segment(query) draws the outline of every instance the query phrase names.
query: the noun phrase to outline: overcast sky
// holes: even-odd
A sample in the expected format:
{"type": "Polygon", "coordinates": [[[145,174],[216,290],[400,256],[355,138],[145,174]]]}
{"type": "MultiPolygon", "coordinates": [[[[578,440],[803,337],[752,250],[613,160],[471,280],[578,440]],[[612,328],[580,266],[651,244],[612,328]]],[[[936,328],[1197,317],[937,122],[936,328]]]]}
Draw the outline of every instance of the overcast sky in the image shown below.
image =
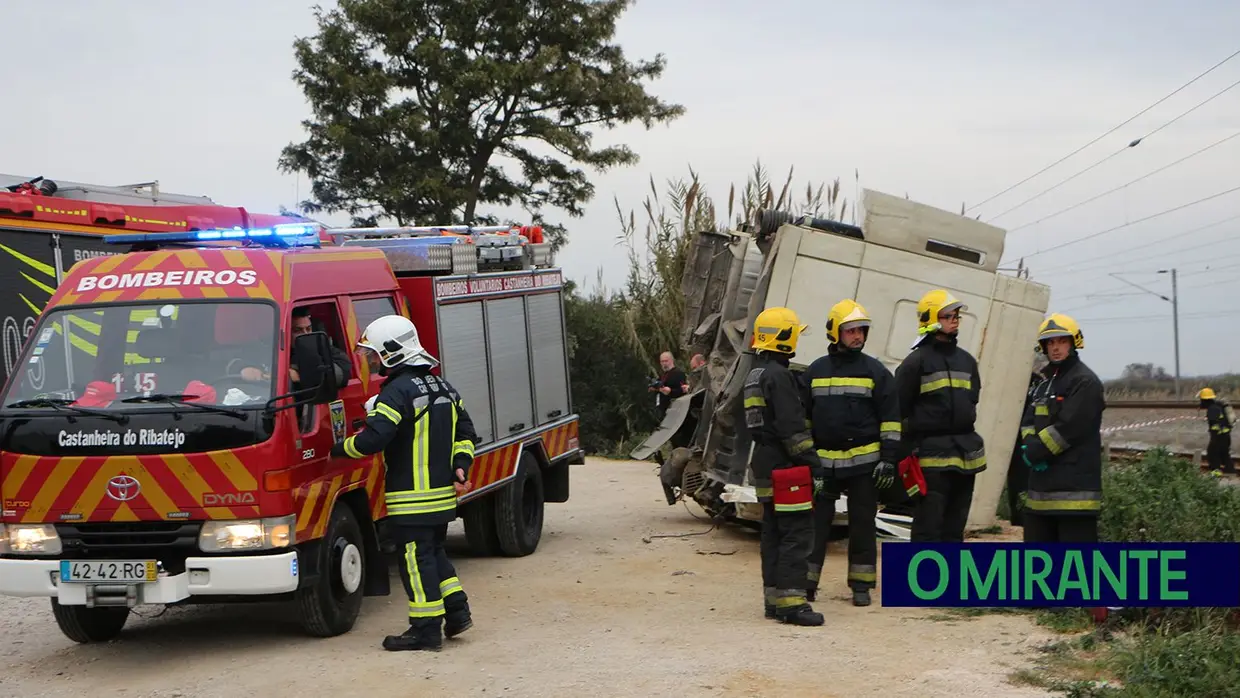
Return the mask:
{"type": "MultiPolygon", "coordinates": [[[[651,91],[687,107],[687,115],[667,127],[618,129],[601,137],[628,143],[643,158],[637,166],[595,177],[598,196],[570,227],[571,243],[558,259],[571,278],[592,283],[600,266],[609,286],[623,283],[624,266],[613,199],[638,212],[652,175],[659,183],[697,170],[722,206],[730,183],[741,185],[759,157],[780,180],[793,165],[798,184],[841,178],[848,193],[858,169],[862,185],[952,210],[980,202],[1085,144],[1239,49],[1240,3],[1217,0],[1146,1],[876,0],[849,3],[794,0],[641,0],[623,19],[618,38],[630,56],[668,55],[669,69],[651,91]]],[[[61,0],[57,3],[7,3],[4,12],[7,68],[0,94],[0,173],[110,184],[158,179],[164,191],[211,196],[217,202],[269,213],[306,195],[307,183],[275,169],[281,147],[304,136],[299,123],[309,112],[291,77],[293,38],[315,32],[310,3],[300,0],[181,2],[61,0]]],[[[1240,136],[1122,190],[1030,226],[1240,131],[1240,89],[1234,89],[1104,163],[1005,215],[998,215],[1123,148],[1240,79],[1239,56],[1101,142],[970,214],[1011,230],[1004,261],[1027,255],[1035,278],[1051,285],[1053,307],[1077,316],[1087,336],[1086,360],[1108,378],[1129,362],[1154,361],[1173,371],[1171,305],[1116,278],[1170,297],[1170,279],[1157,269],[1179,268],[1182,373],[1240,371],[1239,345],[1240,219],[1199,229],[1240,213],[1240,191],[1041,254],[1036,253],[1240,186],[1240,136]]]]}

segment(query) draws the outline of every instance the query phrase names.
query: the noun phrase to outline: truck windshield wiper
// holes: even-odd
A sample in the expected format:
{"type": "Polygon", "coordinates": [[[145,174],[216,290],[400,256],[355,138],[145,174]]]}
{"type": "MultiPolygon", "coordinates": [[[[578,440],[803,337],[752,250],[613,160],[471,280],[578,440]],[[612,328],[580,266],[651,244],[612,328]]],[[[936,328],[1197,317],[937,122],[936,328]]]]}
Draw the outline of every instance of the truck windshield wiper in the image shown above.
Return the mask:
{"type": "Polygon", "coordinates": [[[245,413],[239,410],[225,407],[192,402],[187,401],[201,396],[192,394],[155,393],[154,394],[124,398],[119,402],[126,403],[159,402],[181,406],[191,407],[206,411],[229,415],[241,419],[245,419],[245,413]]]}
{"type": "Polygon", "coordinates": [[[78,414],[96,416],[111,420],[123,424],[128,421],[128,416],[101,410],[96,410],[72,405],[73,400],[67,398],[40,397],[18,401],[4,406],[7,408],[50,407],[58,411],[67,412],[71,414],[78,414]]]}

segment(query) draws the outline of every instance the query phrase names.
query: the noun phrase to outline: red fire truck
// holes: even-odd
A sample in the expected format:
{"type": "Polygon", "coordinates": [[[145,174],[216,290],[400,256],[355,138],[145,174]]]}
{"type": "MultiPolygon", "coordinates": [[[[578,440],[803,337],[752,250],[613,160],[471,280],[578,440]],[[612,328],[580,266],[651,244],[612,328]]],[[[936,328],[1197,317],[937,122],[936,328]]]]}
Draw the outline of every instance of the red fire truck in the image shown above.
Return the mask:
{"type": "Polygon", "coordinates": [[[538,228],[473,229],[448,227],[332,230],[305,221],[207,205],[142,206],[61,201],[27,192],[0,193],[0,248],[14,235],[38,235],[61,256],[66,238],[81,237],[95,248],[63,273],[58,263],[46,280],[21,272],[50,295],[13,365],[0,398],[0,594],[49,598],[61,631],[77,642],[103,641],[119,635],[134,605],[286,599],[297,603],[305,631],[323,637],[347,632],[357,619],[363,596],[389,594],[389,575],[382,553],[383,469],[381,456],[362,463],[328,457],[332,445],[363,426],[366,399],[378,392],[379,379],[350,350],[370,320],[395,311],[412,317],[441,371],[462,395],[480,437],[471,474],[474,489],[459,500],[469,544],[480,553],[519,556],[535,552],[541,536],[544,503],[568,500],[569,465],[584,462],[570,396],[560,274],[538,228]],[[293,311],[308,310],[316,331],[294,338],[290,332],[293,311]],[[342,350],[350,355],[350,375],[338,383],[330,367],[342,350]],[[294,384],[289,371],[293,356],[300,376],[294,384]]]}

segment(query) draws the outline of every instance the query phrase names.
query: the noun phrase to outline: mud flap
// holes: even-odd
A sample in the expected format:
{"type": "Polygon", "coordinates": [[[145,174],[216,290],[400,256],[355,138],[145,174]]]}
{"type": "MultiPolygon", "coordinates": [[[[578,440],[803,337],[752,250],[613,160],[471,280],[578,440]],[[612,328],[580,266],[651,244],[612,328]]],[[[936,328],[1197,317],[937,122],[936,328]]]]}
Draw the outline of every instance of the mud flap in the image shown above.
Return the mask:
{"type": "Polygon", "coordinates": [[[674,437],[680,429],[689,415],[694,397],[704,392],[699,390],[674,399],[670,404],[660,425],[643,443],[630,453],[630,458],[634,460],[646,460],[674,437]]]}

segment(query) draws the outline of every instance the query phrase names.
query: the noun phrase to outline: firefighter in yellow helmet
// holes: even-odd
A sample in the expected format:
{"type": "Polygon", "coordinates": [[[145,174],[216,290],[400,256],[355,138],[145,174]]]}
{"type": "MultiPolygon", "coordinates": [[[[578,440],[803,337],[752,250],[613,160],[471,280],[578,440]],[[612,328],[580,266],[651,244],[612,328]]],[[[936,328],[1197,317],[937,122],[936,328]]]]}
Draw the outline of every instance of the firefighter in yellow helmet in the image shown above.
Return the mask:
{"type": "Polygon", "coordinates": [[[848,298],[831,307],[827,321],[828,353],[814,361],[802,376],[803,401],[808,405],[815,446],[826,471],[824,486],[814,509],[815,544],[809,562],[809,600],[816,594],[838,496],[846,493],[849,534],[847,580],[856,606],[870,606],[870,591],[876,586],[877,564],[876,517],[880,490],[892,487],[897,479],[896,461],[900,443],[901,423],[893,375],[881,362],[863,352],[871,321],[863,306],[848,298]]]}
{"type": "Polygon", "coordinates": [[[928,293],[918,302],[919,337],[912,350],[897,369],[895,375],[903,425],[903,451],[917,454],[924,477],[927,491],[916,505],[910,539],[920,542],[962,542],[971,504],[976,475],[985,470],[986,462],[983,438],[974,430],[981,384],[976,358],[958,345],[957,337],[961,314],[967,307],[947,291],[939,289],[928,293]]]}
{"type": "Polygon", "coordinates": [[[766,616],[791,624],[812,626],[823,625],[823,614],[814,612],[806,596],[807,565],[813,542],[813,490],[815,481],[822,478],[822,464],[815,452],[801,400],[797,380],[789,368],[800,335],[806,328],[791,309],[782,306],[764,309],[756,318],[752,345],[754,356],[743,386],[743,401],[746,425],[755,445],[750,465],[753,483],[763,508],[762,530],[760,547],[766,616]]]}
{"type": "Polygon", "coordinates": [[[1078,352],[1085,347],[1083,335],[1076,321],[1067,315],[1055,313],[1045,319],[1039,328],[1038,343],[1050,363],[1044,371],[1045,379],[1028,406],[1022,421],[1022,457],[1030,471],[1023,525],[1025,542],[1045,542],[1084,543],[1098,541],[1097,519],[1101,509],[1102,489],[1101,423],[1105,404],[1103,385],[1095,373],[1080,360],[1078,352]]]}
{"type": "Polygon", "coordinates": [[[1207,410],[1207,422],[1209,430],[1209,440],[1207,448],[1207,462],[1211,472],[1234,474],[1235,470],[1230,454],[1232,424],[1225,405],[1210,387],[1205,387],[1197,394],[1201,407],[1207,410]]]}

